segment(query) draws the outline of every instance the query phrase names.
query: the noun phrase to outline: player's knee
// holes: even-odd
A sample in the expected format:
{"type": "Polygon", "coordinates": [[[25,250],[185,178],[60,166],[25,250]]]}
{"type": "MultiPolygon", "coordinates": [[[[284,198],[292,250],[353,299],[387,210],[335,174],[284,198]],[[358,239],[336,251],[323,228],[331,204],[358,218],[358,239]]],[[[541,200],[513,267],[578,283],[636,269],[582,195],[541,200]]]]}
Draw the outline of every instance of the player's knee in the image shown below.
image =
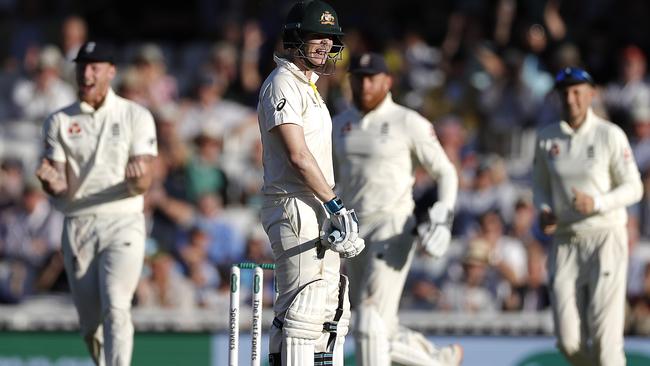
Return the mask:
{"type": "Polygon", "coordinates": [[[326,312],[323,306],[327,298],[327,283],[323,280],[316,280],[306,285],[295,297],[286,312],[282,328],[284,337],[287,338],[301,339],[315,341],[323,334],[323,325],[326,320],[326,312]]]}
{"type": "Polygon", "coordinates": [[[109,326],[113,329],[125,329],[129,327],[131,323],[131,315],[129,309],[125,309],[114,307],[109,307],[105,310],[104,317],[105,321],[104,324],[109,326]]]}
{"type": "Polygon", "coordinates": [[[364,303],[359,306],[357,313],[357,321],[355,322],[354,331],[355,335],[360,336],[368,336],[381,334],[385,335],[387,331],[385,323],[383,319],[380,315],[375,305],[371,304],[366,304],[364,303]]]}

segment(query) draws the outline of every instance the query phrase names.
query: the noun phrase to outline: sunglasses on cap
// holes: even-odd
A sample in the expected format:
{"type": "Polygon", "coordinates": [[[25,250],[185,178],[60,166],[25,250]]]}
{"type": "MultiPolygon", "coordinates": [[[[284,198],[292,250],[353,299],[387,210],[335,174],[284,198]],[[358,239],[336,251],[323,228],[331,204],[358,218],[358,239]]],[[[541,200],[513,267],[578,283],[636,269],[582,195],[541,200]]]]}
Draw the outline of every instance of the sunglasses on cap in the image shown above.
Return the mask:
{"type": "Polygon", "coordinates": [[[557,73],[555,80],[556,88],[562,88],[567,86],[579,84],[584,83],[588,83],[594,85],[594,81],[590,74],[584,70],[580,68],[574,67],[566,67],[557,73]]]}

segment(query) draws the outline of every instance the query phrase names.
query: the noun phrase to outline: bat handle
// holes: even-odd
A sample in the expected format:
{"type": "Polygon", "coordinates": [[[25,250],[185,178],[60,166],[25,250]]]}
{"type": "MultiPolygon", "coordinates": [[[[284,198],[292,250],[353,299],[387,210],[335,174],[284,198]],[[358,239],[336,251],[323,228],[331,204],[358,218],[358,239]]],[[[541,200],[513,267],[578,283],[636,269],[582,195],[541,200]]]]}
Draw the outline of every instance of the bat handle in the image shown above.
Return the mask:
{"type": "Polygon", "coordinates": [[[331,243],[333,243],[339,240],[342,236],[342,234],[340,230],[336,229],[335,230],[331,232],[328,236],[328,241],[331,243]]]}

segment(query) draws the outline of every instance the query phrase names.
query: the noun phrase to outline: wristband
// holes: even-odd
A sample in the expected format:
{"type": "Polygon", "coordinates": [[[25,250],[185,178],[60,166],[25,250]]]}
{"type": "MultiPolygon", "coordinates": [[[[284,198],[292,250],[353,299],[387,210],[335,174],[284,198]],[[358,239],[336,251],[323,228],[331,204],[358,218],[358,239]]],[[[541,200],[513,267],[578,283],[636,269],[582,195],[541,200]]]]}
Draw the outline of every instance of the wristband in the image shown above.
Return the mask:
{"type": "Polygon", "coordinates": [[[324,206],[326,209],[330,214],[334,214],[344,208],[344,206],[342,200],[337,196],[336,196],[331,200],[329,201],[324,203],[324,206]]]}

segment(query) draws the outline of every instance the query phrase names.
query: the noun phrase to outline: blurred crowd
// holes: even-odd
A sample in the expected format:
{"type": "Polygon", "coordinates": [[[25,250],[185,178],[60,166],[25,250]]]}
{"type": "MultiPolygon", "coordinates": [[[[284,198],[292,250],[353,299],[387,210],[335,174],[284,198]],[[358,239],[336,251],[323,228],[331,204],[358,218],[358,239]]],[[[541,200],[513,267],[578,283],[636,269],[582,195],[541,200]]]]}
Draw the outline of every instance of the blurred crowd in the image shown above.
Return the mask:
{"type": "MultiPolygon", "coordinates": [[[[536,129],[559,119],[559,101],[553,92],[554,72],[567,65],[584,65],[595,74],[599,92],[594,111],[620,125],[628,134],[646,186],[643,202],[629,209],[629,227],[628,333],[650,334],[650,84],[647,72],[647,45],[635,44],[635,36],[613,38],[609,47],[571,42],[578,34],[557,1],[528,1],[500,0],[491,2],[455,1],[445,15],[447,24],[440,42],[432,42],[427,32],[408,29],[378,43],[367,31],[343,20],[347,50],[335,76],[320,78],[318,87],[334,114],[349,106],[350,93],[345,70],[349,55],[369,50],[383,52],[395,78],[393,98],[431,119],[441,144],[459,172],[460,184],[451,249],[444,259],[435,261],[424,255],[417,255],[404,292],[402,308],[475,313],[493,312],[538,311],[549,308],[545,262],[550,239],[539,230],[532,201],[530,178],[536,129]],[[613,50],[612,54],[597,53],[605,49],[613,50]]],[[[118,43],[118,79],[113,87],[117,93],[150,108],[156,121],[159,147],[152,189],[144,196],[148,235],[145,265],[134,303],[140,307],[196,308],[228,306],[230,265],[242,261],[271,262],[270,247],[258,219],[262,179],[261,148],[255,108],[258,90],[272,64],[271,53],[278,49],[277,36],[266,31],[258,20],[227,23],[217,39],[178,43],[161,41],[118,43]]],[[[40,126],[49,113],[76,100],[73,57],[92,31],[83,17],[71,16],[61,19],[58,35],[36,40],[16,34],[14,42],[23,42],[23,53],[6,56],[0,74],[0,303],[19,303],[36,294],[68,291],[59,250],[62,215],[54,210],[33,175],[41,154],[40,126]]],[[[416,215],[435,201],[435,187],[424,171],[416,171],[416,215]]],[[[249,292],[253,274],[242,270],[244,295],[249,292]]],[[[273,296],[272,276],[267,275],[266,304],[271,304],[273,296]]]]}

